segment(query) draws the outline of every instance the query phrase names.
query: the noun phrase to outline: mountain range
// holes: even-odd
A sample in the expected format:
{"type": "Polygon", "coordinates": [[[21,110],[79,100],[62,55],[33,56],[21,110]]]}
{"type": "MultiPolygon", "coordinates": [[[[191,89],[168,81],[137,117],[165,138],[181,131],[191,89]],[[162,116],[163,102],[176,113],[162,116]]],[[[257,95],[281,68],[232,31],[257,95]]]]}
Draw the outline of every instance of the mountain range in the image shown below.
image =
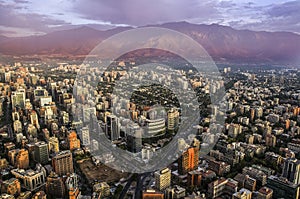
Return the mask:
{"type": "MultiPolygon", "coordinates": [[[[261,31],[237,30],[230,27],[214,24],[209,25],[197,24],[193,24],[186,22],[174,22],[150,26],[157,27],[167,28],[181,32],[189,36],[202,45],[211,56],[216,60],[230,62],[255,62],[266,63],[289,64],[299,63],[300,59],[300,35],[288,32],[271,32],[261,31]]],[[[104,31],[95,29],[85,26],[77,28],[49,33],[44,35],[12,38],[3,36],[0,36],[0,53],[5,55],[24,56],[42,55],[73,56],[83,56],[89,54],[90,51],[103,40],[117,33],[127,30],[132,29],[132,27],[120,27],[104,31]]]]}

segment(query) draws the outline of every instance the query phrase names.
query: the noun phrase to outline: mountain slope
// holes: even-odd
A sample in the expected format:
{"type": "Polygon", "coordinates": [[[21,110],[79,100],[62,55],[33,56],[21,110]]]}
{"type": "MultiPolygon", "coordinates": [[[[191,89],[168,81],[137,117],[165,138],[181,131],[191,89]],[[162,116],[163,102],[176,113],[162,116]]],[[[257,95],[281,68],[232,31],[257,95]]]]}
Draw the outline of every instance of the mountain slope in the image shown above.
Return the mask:
{"type": "MultiPolygon", "coordinates": [[[[150,25],[152,26],[172,29],[188,35],[202,45],[215,60],[225,60],[233,62],[259,62],[282,63],[293,63],[299,59],[300,45],[300,35],[286,32],[258,32],[246,30],[236,30],[230,27],[213,24],[211,25],[198,25],[185,22],[176,22],[157,25],[150,25]]],[[[35,36],[19,38],[0,38],[0,53],[10,55],[32,55],[36,54],[43,55],[87,55],[98,43],[112,35],[131,28],[119,28],[103,31],[96,30],[88,27],[83,27],[75,29],[55,32],[40,36],[35,36]]]]}

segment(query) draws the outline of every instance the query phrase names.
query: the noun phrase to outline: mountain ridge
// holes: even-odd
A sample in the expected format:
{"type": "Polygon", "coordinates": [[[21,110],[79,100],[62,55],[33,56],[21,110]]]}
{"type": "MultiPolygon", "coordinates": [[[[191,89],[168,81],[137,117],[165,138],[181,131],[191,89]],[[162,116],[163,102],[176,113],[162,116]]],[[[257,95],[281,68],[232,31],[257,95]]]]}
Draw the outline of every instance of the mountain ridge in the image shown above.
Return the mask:
{"type": "MultiPolygon", "coordinates": [[[[168,28],[186,34],[202,45],[211,56],[216,60],[224,60],[230,62],[257,62],[280,63],[295,63],[300,60],[299,56],[300,48],[300,35],[289,32],[271,32],[263,31],[237,30],[231,27],[215,24],[205,25],[207,24],[194,24],[182,21],[183,22],[173,22],[161,24],[144,26],[145,27],[157,27],[168,28]]],[[[61,55],[71,56],[86,55],[98,44],[105,39],[120,32],[132,29],[132,27],[119,27],[107,30],[97,30],[88,26],[83,26],[78,28],[58,31],[44,35],[24,37],[11,38],[0,36],[0,53],[6,55],[15,55],[19,56],[26,55],[61,55]]]]}

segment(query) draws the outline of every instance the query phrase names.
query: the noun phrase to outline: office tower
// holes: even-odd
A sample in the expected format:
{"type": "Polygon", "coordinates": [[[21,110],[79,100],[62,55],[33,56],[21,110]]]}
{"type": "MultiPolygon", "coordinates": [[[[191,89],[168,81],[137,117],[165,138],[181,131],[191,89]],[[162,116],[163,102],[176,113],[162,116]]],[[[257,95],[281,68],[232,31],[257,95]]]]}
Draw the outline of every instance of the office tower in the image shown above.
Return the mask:
{"type": "Polygon", "coordinates": [[[30,170],[16,169],[11,170],[12,175],[16,176],[14,177],[20,180],[21,184],[22,187],[29,191],[34,191],[44,186],[45,185],[46,177],[46,170],[40,165],[39,164],[35,170],[29,169],[30,170]]]}
{"type": "Polygon", "coordinates": [[[65,175],[69,173],[73,173],[74,172],[73,165],[72,153],[68,150],[64,150],[66,151],[61,151],[55,155],[52,159],[52,166],[55,172],[56,173],[60,176],[65,175]]]}
{"type": "Polygon", "coordinates": [[[171,185],[171,170],[167,168],[164,169],[160,171],[156,171],[154,174],[155,178],[155,185],[157,189],[161,191],[166,189],[167,188],[171,185]]]}
{"type": "Polygon", "coordinates": [[[15,120],[13,123],[13,127],[14,131],[15,134],[20,133],[21,133],[23,129],[22,128],[22,124],[19,120],[15,120]]]}
{"type": "Polygon", "coordinates": [[[79,182],[79,176],[77,174],[73,173],[72,174],[68,176],[65,182],[67,192],[69,196],[69,199],[75,199],[80,195],[79,182]]]}
{"type": "Polygon", "coordinates": [[[174,130],[178,127],[179,121],[179,113],[177,109],[173,108],[172,109],[168,111],[167,118],[168,118],[167,125],[168,130],[174,131],[172,130],[174,130]]]}
{"type": "Polygon", "coordinates": [[[30,114],[30,120],[32,125],[34,125],[38,130],[40,127],[37,113],[35,112],[37,111],[32,110],[30,114]]]}
{"type": "Polygon", "coordinates": [[[18,89],[18,90],[11,93],[11,96],[12,108],[18,107],[23,109],[24,107],[25,109],[25,89],[18,89]]]}
{"type": "Polygon", "coordinates": [[[40,98],[48,96],[48,91],[45,89],[39,86],[34,90],[33,95],[34,93],[34,101],[39,101],[40,99],[40,98]]]}
{"type": "Polygon", "coordinates": [[[77,137],[77,136],[76,132],[72,130],[73,131],[70,131],[68,135],[67,140],[69,147],[70,150],[76,149],[80,148],[80,141],[77,137]]]}
{"type": "Polygon", "coordinates": [[[12,119],[13,121],[20,120],[20,116],[19,112],[15,111],[13,112],[12,113],[12,119]]]}
{"type": "Polygon", "coordinates": [[[284,164],[282,177],[286,178],[291,182],[295,184],[300,184],[300,161],[294,158],[289,158],[285,160],[284,164]]]}
{"type": "Polygon", "coordinates": [[[266,146],[275,147],[276,145],[276,136],[271,134],[266,134],[265,139],[266,146]]]}
{"type": "Polygon", "coordinates": [[[57,137],[50,137],[48,141],[49,152],[58,153],[59,151],[59,141],[57,137]]]}
{"type": "Polygon", "coordinates": [[[86,123],[90,122],[91,120],[91,118],[96,117],[96,107],[89,107],[87,108],[83,108],[83,122],[86,123]]]}
{"type": "Polygon", "coordinates": [[[48,147],[47,143],[46,143],[42,141],[35,143],[34,148],[34,152],[35,160],[40,163],[43,164],[47,164],[49,160],[49,156],[48,147]]]}
{"type": "Polygon", "coordinates": [[[198,167],[199,159],[199,146],[200,144],[198,142],[194,141],[193,146],[189,147],[182,155],[179,159],[178,169],[180,174],[185,174],[190,171],[194,170],[198,167]]]}
{"type": "Polygon", "coordinates": [[[108,115],[107,118],[106,133],[109,137],[111,140],[112,141],[116,140],[120,138],[120,123],[118,118],[114,115],[108,115]]]}
{"type": "Polygon", "coordinates": [[[49,176],[47,178],[46,187],[46,191],[47,195],[53,198],[64,198],[65,196],[65,186],[62,178],[57,175],[56,173],[52,172],[51,172],[49,176]]]}
{"type": "Polygon", "coordinates": [[[85,146],[90,145],[90,132],[88,127],[83,127],[81,130],[81,136],[82,144],[85,146]]]}
{"type": "Polygon", "coordinates": [[[37,129],[34,125],[30,124],[27,126],[27,131],[30,138],[37,138],[38,134],[37,136],[37,129]]]}
{"type": "Polygon", "coordinates": [[[1,192],[4,193],[11,195],[12,195],[16,196],[20,194],[21,190],[21,188],[20,181],[18,179],[14,178],[10,178],[9,180],[4,180],[6,181],[1,182],[1,192]]]}
{"type": "Polygon", "coordinates": [[[274,199],[276,198],[293,199],[297,199],[300,197],[299,192],[300,194],[300,190],[299,185],[293,184],[295,183],[290,182],[286,179],[271,175],[271,176],[268,177],[267,182],[267,187],[273,190],[273,197],[274,199]]]}
{"type": "Polygon", "coordinates": [[[25,149],[21,149],[18,154],[16,158],[16,167],[20,169],[28,169],[29,165],[29,155],[27,150],[25,149]]]}
{"type": "Polygon", "coordinates": [[[8,159],[11,165],[15,165],[16,159],[16,157],[19,151],[19,149],[13,149],[9,151],[8,152],[8,159]]]}
{"type": "Polygon", "coordinates": [[[127,134],[126,140],[127,138],[127,144],[129,151],[136,153],[141,151],[142,149],[142,130],[138,125],[134,123],[127,126],[126,131],[126,136],[127,134]]]}
{"type": "Polygon", "coordinates": [[[202,177],[202,173],[199,171],[196,170],[188,172],[187,181],[187,185],[190,187],[200,187],[201,185],[202,177]]]}

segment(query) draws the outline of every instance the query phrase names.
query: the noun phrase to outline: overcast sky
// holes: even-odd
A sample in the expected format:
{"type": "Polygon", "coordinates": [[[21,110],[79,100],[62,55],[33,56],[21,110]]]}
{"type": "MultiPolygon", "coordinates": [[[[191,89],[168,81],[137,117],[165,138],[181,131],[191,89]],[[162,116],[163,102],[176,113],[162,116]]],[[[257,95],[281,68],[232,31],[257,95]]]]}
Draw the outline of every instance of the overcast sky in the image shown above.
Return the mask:
{"type": "Polygon", "coordinates": [[[82,25],[89,25],[102,29],[106,29],[121,26],[140,26],[152,24],[158,24],[167,22],[184,21],[200,24],[208,24],[215,23],[223,25],[227,25],[237,29],[263,30],[270,31],[288,31],[300,33],[300,1],[276,0],[257,0],[253,1],[237,0],[232,1],[208,0],[0,0],[0,34],[8,36],[24,36],[42,34],[57,30],[71,28],[82,25]]]}

